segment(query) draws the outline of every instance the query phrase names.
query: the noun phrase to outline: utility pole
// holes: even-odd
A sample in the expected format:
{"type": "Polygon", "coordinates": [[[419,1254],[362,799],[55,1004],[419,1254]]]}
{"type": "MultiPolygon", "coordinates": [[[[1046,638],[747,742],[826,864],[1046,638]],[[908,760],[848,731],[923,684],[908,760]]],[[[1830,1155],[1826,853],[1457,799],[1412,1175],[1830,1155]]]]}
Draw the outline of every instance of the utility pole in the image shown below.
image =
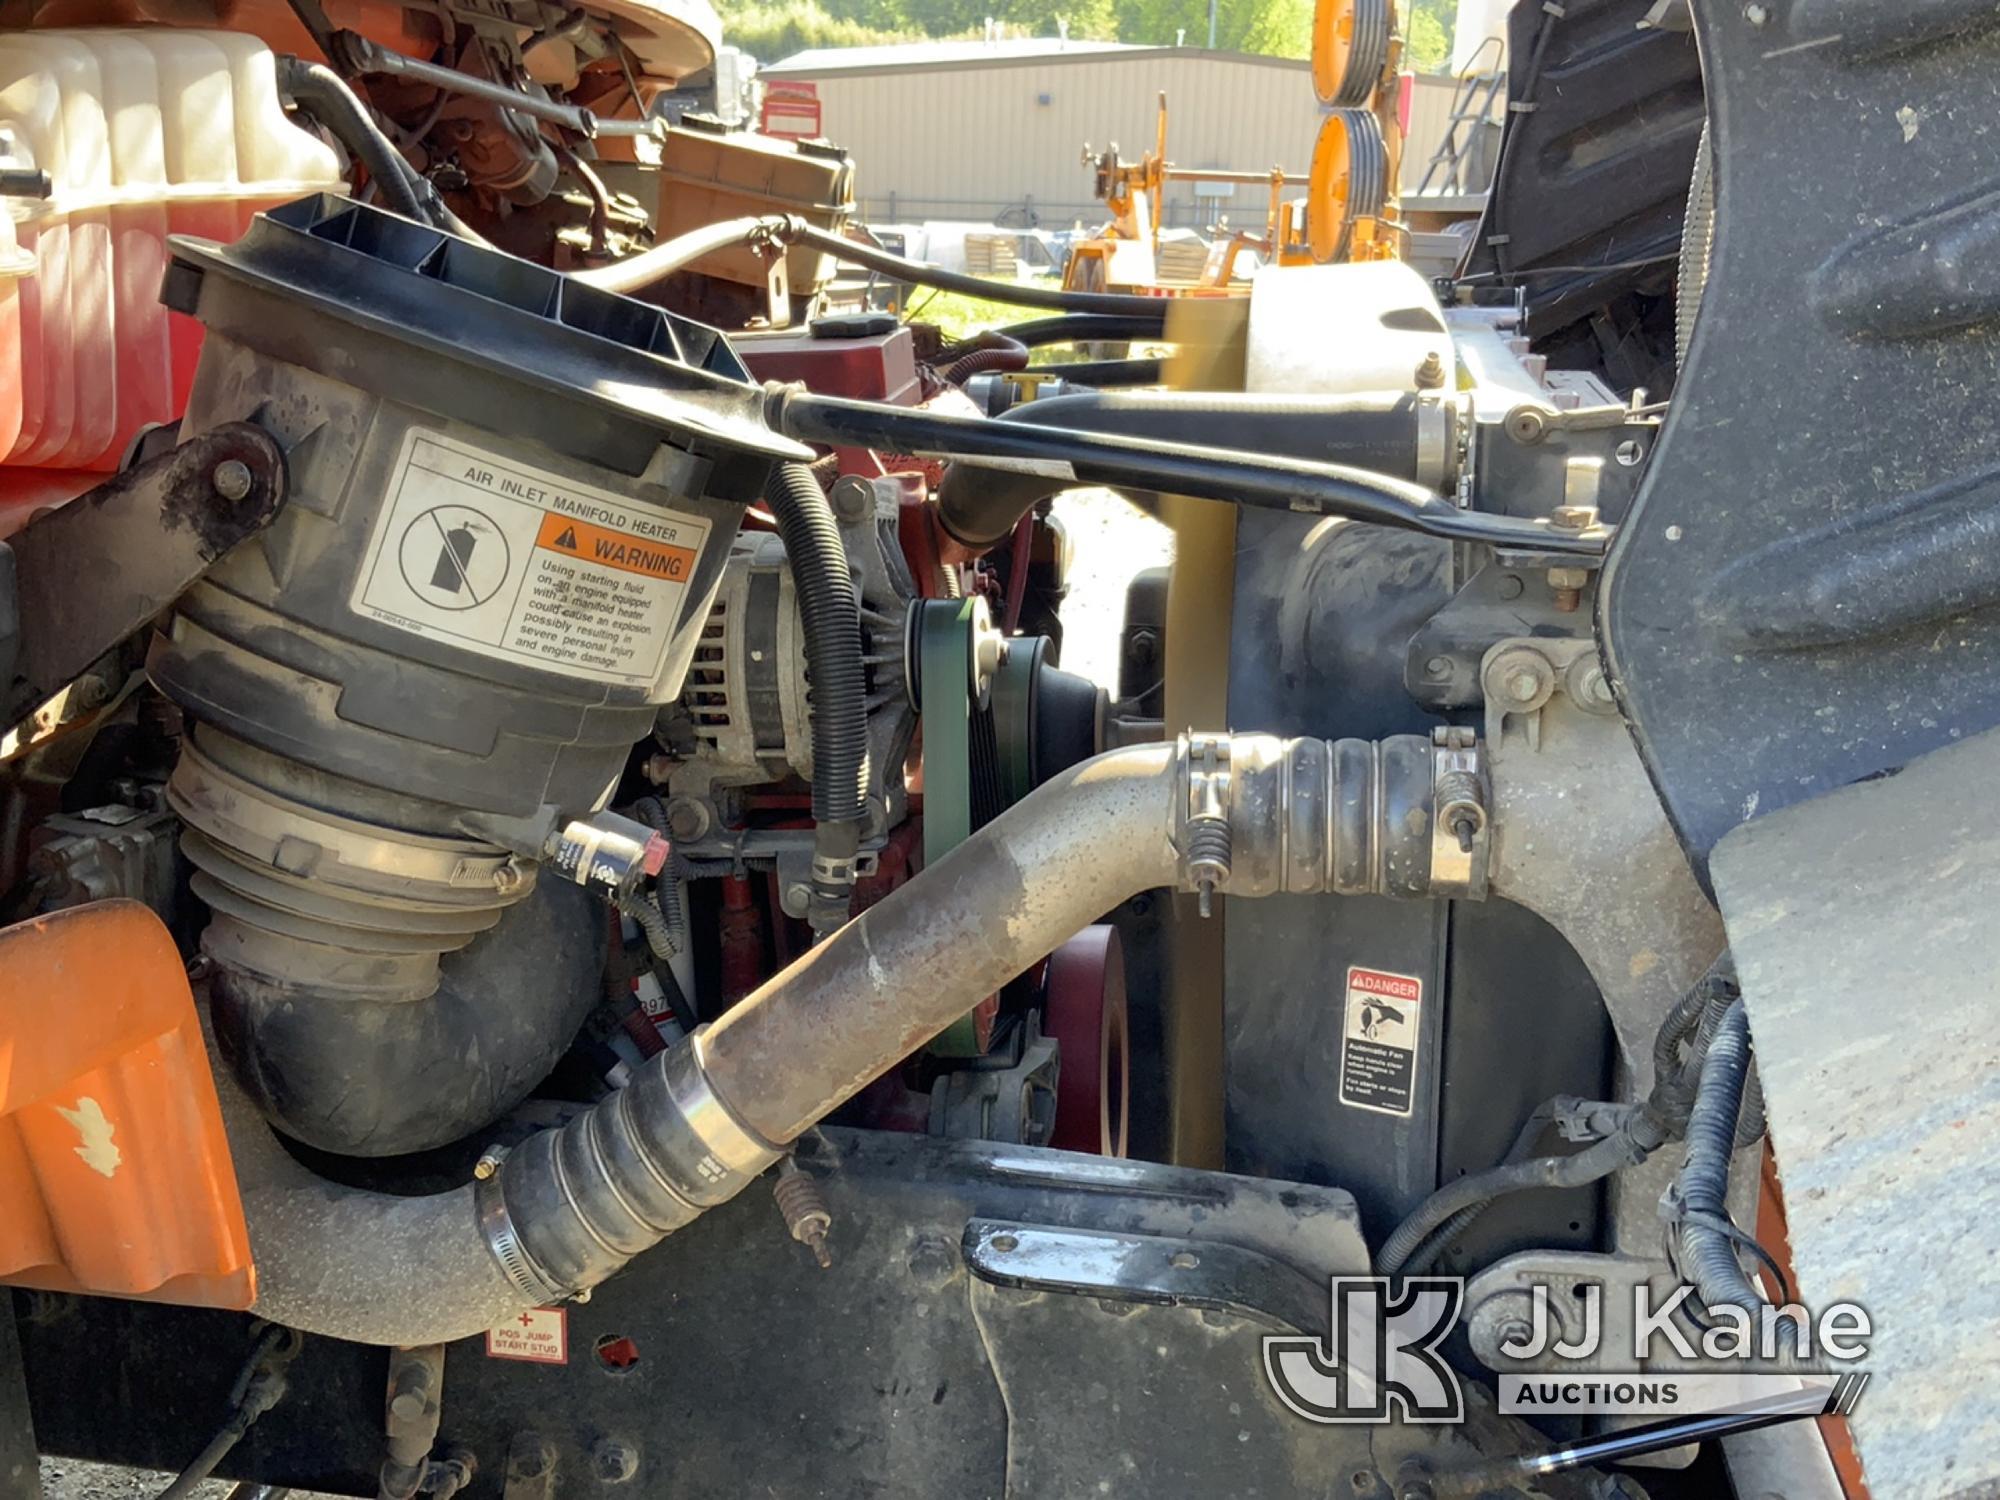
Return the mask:
{"type": "Polygon", "coordinates": [[[1218,0],[1208,0],[1208,37],[1207,44],[1208,50],[1214,51],[1217,46],[1218,0]]]}

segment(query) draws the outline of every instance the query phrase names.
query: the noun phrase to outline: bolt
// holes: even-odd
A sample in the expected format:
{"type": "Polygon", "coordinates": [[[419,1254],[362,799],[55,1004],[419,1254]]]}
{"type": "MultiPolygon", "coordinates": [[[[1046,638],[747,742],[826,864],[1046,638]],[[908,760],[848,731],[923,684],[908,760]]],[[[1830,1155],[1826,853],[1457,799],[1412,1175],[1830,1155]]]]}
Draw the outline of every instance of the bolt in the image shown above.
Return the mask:
{"type": "Polygon", "coordinates": [[[608,1484],[618,1484],[628,1481],[636,1474],[639,1464],[638,1450],[634,1445],[615,1438],[604,1438],[593,1446],[591,1458],[599,1480],[608,1484]]]}
{"type": "Polygon", "coordinates": [[[1173,1253],[1169,1263],[1174,1269],[1183,1270],[1192,1270],[1199,1267],[1199,1257],[1191,1251],[1181,1250],[1173,1253]]]}
{"type": "Polygon", "coordinates": [[[422,1418],[427,1404],[424,1395],[418,1390],[401,1390],[393,1397],[390,1404],[392,1415],[401,1421],[412,1422],[422,1418]]]}
{"type": "Polygon", "coordinates": [[[1449,677],[1451,672],[1451,662],[1449,658],[1441,655],[1430,658],[1425,665],[1425,672],[1428,677],[1435,679],[1444,679],[1449,677]]]}
{"type": "Polygon", "coordinates": [[[709,832],[712,820],[707,806],[699,800],[689,797],[677,797],[669,800],[666,811],[670,831],[674,839],[684,843],[699,840],[709,832]]]}
{"type": "Polygon", "coordinates": [[[1588,711],[1603,710],[1615,707],[1615,697],[1601,665],[1595,658],[1585,656],[1573,663],[1566,675],[1567,686],[1571,697],[1588,711]]]}
{"type": "Polygon", "coordinates": [[[495,870],[492,882],[496,892],[500,894],[510,894],[520,890],[526,884],[527,874],[518,861],[510,858],[507,862],[495,870]]]}
{"type": "Polygon", "coordinates": [[[956,1243],[946,1241],[942,1236],[925,1234],[918,1237],[914,1242],[908,1262],[909,1274],[922,1285],[932,1288],[940,1287],[951,1278],[958,1265],[956,1243]]]}
{"type": "Polygon", "coordinates": [[[1754,27],[1760,28],[1768,24],[1771,14],[1768,8],[1762,4],[1753,3],[1745,7],[1744,15],[1747,21],[1754,27]]]}
{"type": "Polygon", "coordinates": [[[857,475],[846,475],[837,480],[830,491],[829,502],[836,516],[841,522],[852,525],[866,521],[875,514],[875,490],[868,481],[857,475]]]}
{"type": "Polygon", "coordinates": [[[1446,373],[1443,361],[1439,353],[1434,351],[1427,354],[1415,373],[1415,382],[1418,388],[1424,390],[1435,389],[1444,386],[1446,373]]]}
{"type": "Polygon", "coordinates": [[[1510,438],[1519,444],[1530,445],[1540,442],[1547,432],[1549,425],[1548,414],[1536,406],[1523,405],[1510,411],[1504,421],[1504,428],[1510,438]]]}
{"type": "Polygon", "coordinates": [[[812,900],[812,888],[808,882],[793,882],[785,887],[782,893],[781,907],[786,915],[795,919],[803,918],[810,908],[812,900]]]}
{"type": "Polygon", "coordinates": [[[1557,529],[1567,531],[1584,531],[1596,524],[1598,513],[1596,507],[1581,505],[1566,505],[1556,507],[1550,514],[1551,525],[1557,529]]]}
{"type": "Polygon", "coordinates": [[[1526,586],[1518,575],[1506,574],[1499,578],[1496,591],[1502,601],[1510,601],[1520,598],[1526,586]]]}
{"type": "Polygon", "coordinates": [[[1547,579],[1552,592],[1552,600],[1555,610],[1562,613],[1573,613],[1579,608],[1582,590],[1588,580],[1588,573],[1584,569],[1572,567],[1555,567],[1547,570],[1547,579]]]}
{"type": "Polygon", "coordinates": [[[240,502],[250,494],[254,484],[254,477],[248,466],[240,460],[229,459],[219,463],[210,475],[212,487],[218,496],[229,502],[240,502]]]}
{"type": "Polygon", "coordinates": [[[1617,446],[1614,456],[1620,465],[1626,467],[1636,467],[1644,458],[1646,450],[1644,444],[1635,439],[1628,439],[1617,446]]]}
{"type": "Polygon", "coordinates": [[[473,1173],[475,1179],[484,1181],[492,1177],[498,1172],[508,1153],[508,1148],[501,1145],[494,1145],[486,1149],[474,1164],[473,1173]]]}
{"type": "Polygon", "coordinates": [[[1450,825],[1461,852],[1470,854],[1473,850],[1479,826],[1476,818],[1469,812],[1462,811],[1453,817],[1450,825]]]}
{"type": "Polygon", "coordinates": [[[1506,681],[1507,694],[1513,700],[1524,704],[1532,702],[1541,691],[1543,686],[1539,674],[1525,667],[1510,674],[1506,681]]]}
{"type": "Polygon", "coordinates": [[[821,1269],[830,1268],[833,1260],[826,1240],[833,1219],[815,1180],[800,1170],[793,1158],[787,1156],[781,1165],[773,1190],[775,1199],[792,1238],[808,1247],[821,1269]]]}

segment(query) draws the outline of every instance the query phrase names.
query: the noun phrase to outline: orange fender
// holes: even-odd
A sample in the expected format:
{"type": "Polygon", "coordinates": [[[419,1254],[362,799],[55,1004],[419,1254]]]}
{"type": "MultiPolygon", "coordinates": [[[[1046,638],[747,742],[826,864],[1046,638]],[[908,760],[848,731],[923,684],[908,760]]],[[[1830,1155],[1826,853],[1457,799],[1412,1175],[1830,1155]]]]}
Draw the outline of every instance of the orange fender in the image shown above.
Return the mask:
{"type": "Polygon", "coordinates": [[[146,906],[122,899],[69,909],[0,930],[0,1283],[243,1310],[255,1300],[255,1281],[243,1211],[197,1011],[180,956],[166,928],[146,906]]]}

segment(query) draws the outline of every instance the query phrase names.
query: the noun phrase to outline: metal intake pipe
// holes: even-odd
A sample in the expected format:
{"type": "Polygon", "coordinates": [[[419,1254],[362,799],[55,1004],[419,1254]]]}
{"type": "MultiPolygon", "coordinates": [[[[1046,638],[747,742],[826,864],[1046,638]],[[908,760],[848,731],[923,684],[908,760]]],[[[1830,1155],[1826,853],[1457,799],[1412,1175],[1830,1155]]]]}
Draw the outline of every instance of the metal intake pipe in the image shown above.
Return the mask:
{"type": "MultiPolygon", "coordinates": [[[[601,1282],[639,1253],[745,1188],[802,1131],[1091,921],[1137,892],[1167,886],[1253,896],[1285,891],[1429,895],[1435,871],[1453,889],[1482,868],[1487,835],[1478,775],[1420,736],[1369,742],[1213,736],[1111,751],[1060,774],[757,990],[721,1020],[647,1065],[626,1089],[513,1151],[496,1177],[391,1215],[349,1205],[368,1221],[373,1251],[401,1282],[413,1262],[455,1267],[464,1281],[358,1321],[349,1295],[339,1309],[310,1306],[332,1190],[294,1221],[314,1234],[275,1235],[272,1225],[284,1194],[247,1195],[258,1257],[283,1254],[281,1306],[258,1306],[276,1320],[361,1341],[428,1343],[463,1337],[495,1322],[495,1267],[520,1307],[558,1301],[601,1282]],[[1434,783],[1456,800],[1448,817],[1433,806],[1434,783]],[[429,1236],[422,1246],[402,1243],[405,1224],[429,1236]]],[[[353,1293],[353,1244],[342,1250],[337,1279],[353,1293]]]]}

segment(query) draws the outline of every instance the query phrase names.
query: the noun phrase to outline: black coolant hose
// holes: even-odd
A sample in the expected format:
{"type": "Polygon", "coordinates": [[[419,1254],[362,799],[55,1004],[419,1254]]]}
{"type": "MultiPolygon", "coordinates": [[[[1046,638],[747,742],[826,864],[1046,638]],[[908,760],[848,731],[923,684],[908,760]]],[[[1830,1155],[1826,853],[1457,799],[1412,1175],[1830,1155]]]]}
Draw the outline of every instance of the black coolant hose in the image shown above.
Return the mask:
{"type": "Polygon", "coordinates": [[[1162,326],[1158,315],[1072,313],[1027,321],[999,328],[995,331],[1031,349],[1056,344],[1142,340],[1151,341],[1159,339],[1162,326]]]}
{"type": "MultiPolygon", "coordinates": [[[[776,430],[808,442],[974,460],[977,472],[940,489],[940,518],[958,539],[972,546],[993,545],[1039,497],[1076,484],[1179,494],[1264,508],[1347,518],[1452,539],[1589,557],[1602,556],[1608,542],[1604,533],[1565,533],[1528,519],[1462,510],[1424,482],[1352,464],[1287,456],[1275,442],[1259,452],[1192,445],[1037,424],[1037,402],[1020,409],[1020,420],[953,417],[912,409],[810,394],[797,387],[771,387],[768,415],[776,430]],[[964,505],[943,491],[964,495],[964,505]]],[[[1340,453],[1343,427],[1308,409],[1280,414],[1281,422],[1340,453]]],[[[1389,429],[1415,473],[1421,445],[1415,407],[1389,429]]],[[[1239,423],[1257,414],[1217,405],[1214,412],[1239,423]]]]}
{"type": "Polygon", "coordinates": [[[1648,1111],[1635,1109],[1615,1132],[1576,1153],[1513,1162],[1459,1178],[1430,1196],[1390,1234],[1375,1258],[1376,1274],[1389,1277],[1399,1273],[1431,1236],[1462,1213],[1481,1209],[1501,1196],[1524,1190],[1583,1187],[1643,1160],[1664,1142],[1665,1135],[1648,1111]]]}
{"type": "Polygon", "coordinates": [[[436,222],[419,197],[415,171],[375,123],[349,85],[328,66],[293,56],[281,55],[276,58],[278,88],[319,120],[367,169],[389,207],[405,217],[428,225],[436,222]]]}
{"type": "Polygon", "coordinates": [[[1727,1198],[1731,1155],[1737,1144],[1739,1119],[1753,1060],[1746,1012],[1739,998],[1723,1012],[1708,1043],[1687,1128],[1685,1161],[1677,1183],[1680,1219],[1677,1236],[1681,1270],[1707,1307],[1733,1306],[1746,1312],[1757,1332],[1756,1345],[1763,1347],[1767,1322],[1778,1321],[1780,1353],[1797,1354],[1797,1326],[1779,1316],[1741,1266],[1737,1251],[1745,1238],[1728,1217],[1727,1198]]]}
{"type": "Polygon", "coordinates": [[[837,524],[824,493],[806,465],[788,462],[773,469],[764,494],[785,547],[805,639],[811,690],[812,794],[815,834],[810,923],[816,933],[827,933],[846,921],[861,833],[865,825],[868,767],[866,679],[858,604],[837,524]]]}
{"type": "Polygon", "coordinates": [[[989,301],[1056,312],[1123,315],[1147,319],[1152,330],[1163,328],[1169,299],[1117,293],[1072,291],[1022,282],[990,280],[914,261],[808,224],[800,224],[794,241],[896,279],[989,301]]]}
{"type": "Polygon", "coordinates": [[[1018,282],[989,280],[914,261],[812,225],[799,218],[783,215],[723,221],[694,231],[628,259],[574,275],[607,290],[629,292],[645,286],[716,250],[762,241],[773,246],[804,246],[899,280],[993,302],[1052,311],[1120,315],[1145,321],[1146,328],[1155,335],[1165,325],[1166,299],[1111,293],[1076,292],[1018,282]]]}
{"type": "Polygon", "coordinates": [[[943,377],[952,384],[962,384],[974,375],[982,373],[1025,370],[1029,365],[1030,352],[1027,347],[1003,336],[989,335],[976,346],[961,346],[959,350],[941,351],[941,357],[950,359],[943,377]]]}
{"type": "Polygon", "coordinates": [[[1100,389],[1159,385],[1165,378],[1164,361],[1158,357],[1138,357],[1134,358],[1052,363],[1033,367],[1033,372],[1041,377],[1060,379],[1076,386],[1100,389]]]}

